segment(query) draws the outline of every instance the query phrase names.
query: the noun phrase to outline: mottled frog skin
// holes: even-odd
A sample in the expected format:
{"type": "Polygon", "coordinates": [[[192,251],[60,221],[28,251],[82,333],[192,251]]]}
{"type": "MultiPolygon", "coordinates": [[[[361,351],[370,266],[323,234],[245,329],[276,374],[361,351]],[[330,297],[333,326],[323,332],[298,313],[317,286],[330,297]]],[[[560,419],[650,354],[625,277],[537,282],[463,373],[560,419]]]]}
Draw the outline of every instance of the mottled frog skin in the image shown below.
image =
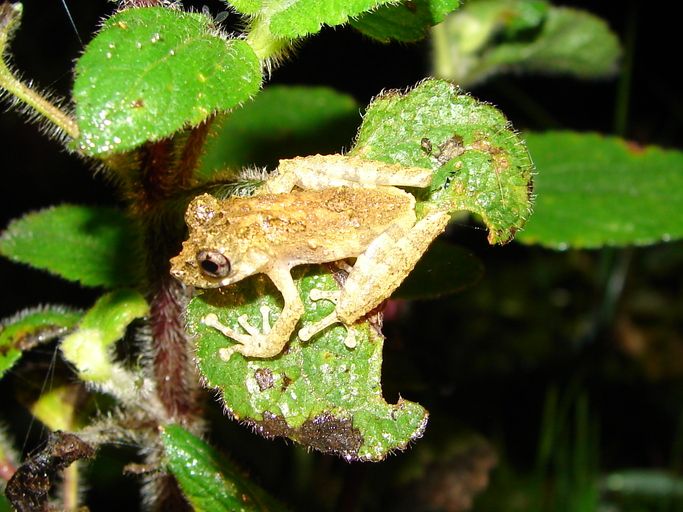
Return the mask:
{"type": "Polygon", "coordinates": [[[243,318],[238,319],[239,326],[224,326],[213,313],[208,315],[202,321],[239,343],[220,350],[220,357],[227,361],[235,351],[247,357],[272,357],[279,354],[293,333],[303,312],[303,304],[291,276],[291,269],[298,265],[341,261],[352,257],[356,260],[341,291],[333,294],[315,290],[310,293],[313,300],[331,300],[336,303],[335,312],[317,323],[304,326],[297,334],[304,341],[333,324],[341,322],[348,328],[347,347],[356,346],[351,325],[391,295],[407,275],[435,237],[444,230],[449,217],[446,212],[434,212],[417,221],[415,214],[415,199],[411,194],[392,185],[419,187],[429,186],[431,171],[419,168],[409,168],[354,157],[318,155],[281,161],[276,175],[268,180],[254,196],[218,200],[207,194],[196,197],[185,212],[190,234],[180,254],[171,260],[172,274],[185,284],[201,288],[216,288],[230,285],[254,274],[266,273],[284,297],[284,309],[271,329],[268,310],[263,311],[263,324],[260,330],[243,318]]]}

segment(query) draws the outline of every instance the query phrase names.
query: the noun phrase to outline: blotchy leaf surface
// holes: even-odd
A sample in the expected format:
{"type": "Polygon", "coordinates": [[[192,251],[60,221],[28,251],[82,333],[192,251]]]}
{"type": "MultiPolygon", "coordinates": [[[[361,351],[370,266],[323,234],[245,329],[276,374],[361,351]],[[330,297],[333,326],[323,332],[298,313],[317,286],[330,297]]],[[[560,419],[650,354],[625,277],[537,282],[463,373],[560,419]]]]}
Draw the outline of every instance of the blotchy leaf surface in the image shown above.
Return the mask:
{"type": "Polygon", "coordinates": [[[324,87],[284,86],[274,86],[266,88],[251,101],[230,113],[218,127],[214,125],[213,130],[218,135],[208,143],[201,165],[201,176],[208,179],[216,170],[229,169],[237,170],[250,165],[275,166],[279,159],[318,153],[334,153],[345,144],[349,143],[360,121],[359,106],[352,97],[324,87]]]}
{"type": "Polygon", "coordinates": [[[385,4],[396,3],[398,0],[246,0],[239,0],[229,2],[242,13],[260,17],[268,26],[270,32],[275,36],[292,39],[319,32],[323,25],[334,26],[346,23],[350,17],[356,16],[385,4]]]}
{"type": "Polygon", "coordinates": [[[683,237],[683,152],[635,145],[615,137],[571,132],[547,132],[524,135],[538,171],[535,182],[537,198],[534,215],[517,238],[524,243],[536,243],[557,249],[649,244],[683,237]]]}
{"type": "MultiPolygon", "coordinates": [[[[208,385],[219,389],[231,416],[257,427],[257,431],[268,437],[284,436],[323,452],[338,454],[349,460],[381,460],[390,452],[404,448],[411,440],[421,436],[426,424],[427,412],[417,404],[401,399],[394,405],[387,404],[381,394],[381,370],[383,338],[375,325],[365,320],[356,327],[358,344],[353,350],[343,345],[346,332],[342,326],[333,326],[303,343],[294,335],[282,355],[269,359],[246,359],[236,353],[227,363],[219,358],[218,350],[234,343],[214,329],[200,323],[207,313],[215,313],[225,325],[236,326],[239,315],[246,315],[252,325],[261,326],[260,306],[268,306],[273,323],[282,308],[281,296],[265,276],[258,276],[219,290],[208,291],[193,299],[188,308],[188,331],[197,337],[197,358],[200,370],[208,385]]],[[[295,277],[306,309],[301,325],[319,320],[331,312],[334,306],[328,301],[313,302],[308,298],[311,288],[337,289],[338,285],[328,271],[317,267],[302,267],[295,277]]]]}
{"type": "Polygon", "coordinates": [[[354,147],[350,154],[367,158],[433,169],[434,177],[429,193],[414,192],[421,201],[417,213],[435,209],[454,212],[464,210],[479,214],[489,229],[489,242],[494,243],[508,242],[531,214],[531,194],[532,164],[524,144],[500,111],[461,92],[454,85],[442,80],[428,79],[404,94],[394,91],[382,94],[371,103],[365,115],[354,147]]]}
{"type": "Polygon", "coordinates": [[[426,38],[430,27],[443,21],[447,14],[458,8],[460,0],[413,0],[409,2],[403,2],[397,5],[386,5],[365,14],[356,19],[352,19],[350,23],[353,27],[368,36],[383,42],[395,41],[408,42],[413,42],[426,38]]]}
{"type": "Polygon", "coordinates": [[[43,306],[20,312],[14,316],[0,322],[0,378],[17,362],[23,352],[39,344],[45,343],[64,334],[75,325],[83,313],[59,306],[43,306]]]}
{"type": "Polygon", "coordinates": [[[138,250],[138,241],[132,225],[121,211],[111,208],[62,205],[28,214],[12,222],[0,236],[0,254],[12,260],[54,273],[68,280],[75,281],[87,286],[101,286],[110,287],[135,285],[140,282],[136,257],[141,254],[138,250]]]}
{"type": "Polygon", "coordinates": [[[197,13],[188,13],[164,7],[125,9],[108,19],[99,33],[89,44],[77,64],[74,97],[80,134],[77,148],[91,156],[105,156],[110,153],[128,151],[146,142],[167,137],[187,126],[196,125],[214,113],[231,109],[257,92],[261,82],[260,64],[250,46],[242,40],[227,40],[216,33],[210,17],[197,13]]]}
{"type": "Polygon", "coordinates": [[[206,443],[177,425],[164,426],[161,437],[163,443],[165,459],[169,470],[176,478],[186,498],[197,512],[231,512],[235,511],[254,512],[267,512],[282,511],[286,509],[261,489],[255,485],[232,464],[206,443]]]}

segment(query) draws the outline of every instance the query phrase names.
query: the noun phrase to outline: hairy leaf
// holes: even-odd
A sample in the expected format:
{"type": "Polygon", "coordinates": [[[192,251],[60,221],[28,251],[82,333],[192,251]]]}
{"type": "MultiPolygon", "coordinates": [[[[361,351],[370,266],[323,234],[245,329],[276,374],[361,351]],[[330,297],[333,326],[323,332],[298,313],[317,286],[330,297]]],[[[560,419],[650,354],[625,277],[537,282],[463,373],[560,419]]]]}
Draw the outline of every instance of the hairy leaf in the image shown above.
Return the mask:
{"type": "Polygon", "coordinates": [[[12,260],[45,270],[72,281],[77,281],[86,286],[101,286],[110,287],[134,285],[140,282],[136,257],[139,253],[138,242],[131,224],[122,212],[112,208],[61,205],[29,214],[12,222],[0,236],[0,254],[12,260]]]}
{"type": "Polygon", "coordinates": [[[512,71],[572,74],[583,78],[609,76],[615,72],[621,52],[618,39],[603,20],[585,11],[562,7],[555,7],[543,0],[474,0],[448,18],[442,38],[437,42],[440,46],[441,61],[437,61],[437,75],[450,79],[464,87],[470,87],[492,75],[512,71]]]}
{"type": "Polygon", "coordinates": [[[128,325],[135,319],[144,316],[148,313],[148,304],[144,298],[139,292],[131,290],[118,290],[102,296],[86,314],[80,322],[76,331],[69,335],[62,341],[61,348],[65,358],[77,368],[82,379],[93,381],[104,381],[111,377],[111,357],[108,349],[111,344],[122,338],[128,325]]]}
{"type": "Polygon", "coordinates": [[[310,154],[336,152],[344,144],[348,144],[360,120],[358,104],[349,96],[325,87],[273,86],[265,89],[252,100],[226,117],[220,126],[213,128],[218,135],[209,142],[201,166],[201,176],[208,178],[215,171],[228,168],[235,170],[252,165],[276,165],[279,159],[310,154]]]}
{"type": "Polygon", "coordinates": [[[266,24],[270,33],[277,37],[294,39],[319,32],[323,25],[334,26],[346,23],[350,18],[372,10],[384,4],[397,3],[397,0],[346,0],[342,2],[334,0],[232,0],[229,3],[242,13],[256,16],[266,24]]]}
{"type": "Polygon", "coordinates": [[[168,425],[163,428],[161,436],[166,464],[169,470],[176,478],[183,492],[195,511],[200,512],[230,512],[238,510],[246,512],[272,512],[286,509],[263,490],[255,485],[232,464],[206,443],[177,425],[168,425]]]}
{"type": "Polygon", "coordinates": [[[642,147],[615,137],[571,132],[530,133],[526,138],[538,172],[535,182],[537,198],[534,214],[518,238],[525,243],[535,243],[559,249],[649,244],[683,237],[683,152],[650,147],[642,147]]]}
{"type": "MultiPolygon", "coordinates": [[[[219,358],[218,350],[234,343],[214,329],[201,323],[207,313],[215,313],[224,324],[236,326],[238,317],[246,314],[252,325],[261,326],[260,306],[269,307],[272,324],[282,308],[281,296],[265,276],[256,276],[220,290],[208,291],[192,300],[188,308],[188,331],[197,338],[197,358],[200,370],[208,386],[220,389],[227,410],[234,417],[256,427],[257,431],[268,437],[284,436],[323,452],[338,454],[349,460],[381,460],[390,452],[404,448],[411,440],[421,436],[426,424],[427,413],[420,405],[401,399],[394,405],[387,404],[381,394],[381,368],[383,339],[376,324],[366,320],[355,326],[358,343],[353,350],[344,345],[346,330],[340,326],[333,326],[303,344],[295,334],[282,354],[270,359],[247,359],[235,353],[227,363],[219,358]]],[[[334,306],[328,301],[312,302],[309,297],[311,288],[335,289],[339,286],[329,272],[317,267],[301,267],[294,275],[306,308],[301,325],[317,321],[331,312],[334,306]]]]}
{"type": "Polygon", "coordinates": [[[125,9],[108,19],[99,33],[89,44],[77,64],[74,97],[80,134],[77,148],[91,156],[105,156],[111,153],[128,151],[146,142],[168,137],[187,126],[197,125],[216,112],[229,110],[254,95],[259,89],[261,81],[260,63],[250,46],[242,40],[227,40],[216,31],[211,17],[198,13],[187,13],[165,7],[125,9]]]}
{"type": "Polygon", "coordinates": [[[443,21],[446,15],[458,8],[460,0],[409,0],[396,5],[385,5],[371,12],[365,13],[358,18],[351,20],[351,26],[368,36],[385,43],[390,41],[413,42],[423,39],[427,36],[430,27],[443,21]]]}
{"type": "Polygon", "coordinates": [[[433,169],[434,177],[429,193],[415,192],[422,201],[418,208],[423,212],[434,209],[453,211],[466,210],[480,215],[489,229],[489,240],[493,243],[503,243],[509,241],[530,215],[532,164],[525,146],[502,113],[492,106],[479,102],[445,81],[429,79],[404,94],[394,91],[382,94],[372,102],[366,113],[351,155],[433,169]]]}
{"type": "Polygon", "coordinates": [[[82,313],[59,306],[42,306],[21,312],[0,322],[0,378],[19,360],[23,350],[28,350],[40,344],[46,343],[57,337],[62,336],[75,325],[82,315],[82,313]]]}

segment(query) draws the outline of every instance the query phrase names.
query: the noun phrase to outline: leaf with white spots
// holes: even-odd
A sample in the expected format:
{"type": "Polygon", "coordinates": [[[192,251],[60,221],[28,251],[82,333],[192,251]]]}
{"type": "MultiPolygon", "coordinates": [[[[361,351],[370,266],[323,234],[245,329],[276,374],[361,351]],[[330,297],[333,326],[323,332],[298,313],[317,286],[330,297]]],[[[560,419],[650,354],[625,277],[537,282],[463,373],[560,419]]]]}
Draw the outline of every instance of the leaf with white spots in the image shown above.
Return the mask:
{"type": "Polygon", "coordinates": [[[163,7],[125,9],[107,20],[98,34],[89,44],[76,66],[76,77],[73,92],[80,135],[76,142],[78,149],[89,156],[104,157],[108,154],[129,151],[146,142],[168,137],[185,127],[199,124],[215,112],[229,110],[257,93],[261,83],[260,63],[250,46],[244,41],[224,38],[214,28],[212,18],[200,13],[189,13],[163,7]]]}
{"type": "MultiPolygon", "coordinates": [[[[281,355],[268,359],[245,358],[236,353],[226,362],[219,357],[219,350],[235,343],[213,328],[201,323],[207,314],[214,313],[224,325],[237,326],[237,318],[246,314],[252,325],[261,325],[260,307],[266,306],[270,311],[270,322],[274,323],[282,308],[281,295],[265,276],[256,276],[219,290],[208,290],[192,300],[187,310],[188,330],[196,339],[198,365],[207,385],[220,391],[226,408],[231,415],[252,426],[265,437],[287,437],[319,451],[337,454],[348,460],[380,461],[393,451],[404,448],[413,440],[421,436],[427,421],[427,411],[418,404],[400,398],[396,404],[388,404],[382,396],[381,379],[383,337],[379,331],[379,324],[371,318],[355,324],[357,347],[349,348],[344,344],[346,329],[339,325],[326,329],[305,343],[294,334],[281,355]]],[[[326,300],[315,302],[308,297],[313,288],[332,290],[338,287],[331,273],[322,267],[301,267],[293,273],[306,309],[300,325],[316,322],[329,314],[335,306],[326,300]]]]}
{"type": "Polygon", "coordinates": [[[395,163],[433,169],[434,175],[430,190],[417,191],[419,214],[434,208],[451,212],[469,211],[480,216],[489,229],[489,242],[494,243],[508,242],[531,214],[532,163],[524,143],[501,112],[491,105],[478,101],[447,81],[428,79],[407,92],[389,91],[381,95],[372,102],[365,114],[351,155],[395,163]]]}

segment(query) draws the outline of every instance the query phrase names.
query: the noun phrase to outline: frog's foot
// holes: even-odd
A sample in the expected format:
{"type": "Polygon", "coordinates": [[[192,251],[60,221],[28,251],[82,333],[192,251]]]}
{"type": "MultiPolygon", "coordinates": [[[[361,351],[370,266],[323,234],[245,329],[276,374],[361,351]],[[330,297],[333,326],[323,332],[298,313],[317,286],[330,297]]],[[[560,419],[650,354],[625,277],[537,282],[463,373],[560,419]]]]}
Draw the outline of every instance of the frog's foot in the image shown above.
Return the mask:
{"type": "MultiPolygon", "coordinates": [[[[302,328],[298,333],[299,338],[303,341],[308,341],[316,334],[336,323],[341,323],[347,328],[347,334],[343,343],[349,348],[354,348],[358,345],[354,329],[349,325],[344,324],[338,317],[335,310],[319,321],[302,328]]],[[[337,291],[326,291],[315,288],[310,291],[309,295],[310,299],[315,301],[322,300],[328,300],[336,304],[338,298],[341,292],[337,291]]]]}
{"type": "Polygon", "coordinates": [[[203,324],[216,329],[224,335],[238,342],[238,344],[225,348],[221,348],[218,352],[221,359],[227,362],[233,353],[237,352],[248,357],[270,357],[280,352],[280,347],[274,347],[268,335],[272,332],[269,318],[270,310],[267,306],[261,306],[260,311],[262,318],[262,328],[260,330],[249,323],[247,315],[243,315],[238,317],[237,321],[247,334],[238,331],[222,323],[215,314],[211,313],[206,315],[202,320],[203,324]],[[274,348],[277,348],[277,352],[273,353],[274,348]]]}

